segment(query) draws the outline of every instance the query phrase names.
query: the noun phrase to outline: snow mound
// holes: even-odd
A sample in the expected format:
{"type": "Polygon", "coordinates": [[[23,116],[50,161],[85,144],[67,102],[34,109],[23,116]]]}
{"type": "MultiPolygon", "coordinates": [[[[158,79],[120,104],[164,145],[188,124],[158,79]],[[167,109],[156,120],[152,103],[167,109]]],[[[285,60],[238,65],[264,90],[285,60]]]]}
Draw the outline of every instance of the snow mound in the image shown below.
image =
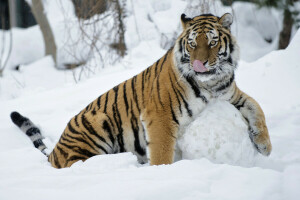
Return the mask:
{"type": "Polygon", "coordinates": [[[139,165],[137,159],[137,157],[131,153],[119,153],[121,154],[103,155],[95,156],[88,159],[84,162],[83,161],[79,161],[75,163],[71,166],[71,169],[85,173],[95,173],[112,171],[120,169],[135,168],[139,165]]]}
{"type": "Polygon", "coordinates": [[[273,114],[278,113],[282,113],[290,109],[294,109],[300,106],[300,91],[299,89],[300,81],[299,77],[300,71],[300,30],[298,30],[292,40],[289,46],[284,50],[274,51],[256,61],[251,63],[241,62],[236,74],[236,80],[239,87],[259,102],[265,113],[273,114]]]}
{"type": "Polygon", "coordinates": [[[183,136],[179,138],[178,143],[179,147],[181,150],[183,159],[198,159],[204,157],[215,163],[223,163],[235,165],[249,166],[253,165],[255,158],[257,154],[255,149],[254,149],[247,132],[247,127],[240,113],[234,106],[227,102],[223,101],[216,101],[208,104],[207,108],[203,111],[197,119],[188,126],[183,136]]]}

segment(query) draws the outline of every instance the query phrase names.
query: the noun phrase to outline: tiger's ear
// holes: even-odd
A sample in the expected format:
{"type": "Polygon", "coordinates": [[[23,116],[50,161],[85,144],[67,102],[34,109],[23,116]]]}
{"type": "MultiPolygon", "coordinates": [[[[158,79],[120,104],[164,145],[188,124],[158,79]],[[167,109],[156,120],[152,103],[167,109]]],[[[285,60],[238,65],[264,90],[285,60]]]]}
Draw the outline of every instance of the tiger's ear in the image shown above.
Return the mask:
{"type": "Polygon", "coordinates": [[[220,19],[219,17],[219,22],[224,28],[229,29],[230,29],[230,27],[233,22],[233,16],[229,13],[225,13],[220,19]]]}
{"type": "Polygon", "coordinates": [[[190,23],[192,20],[191,18],[185,17],[187,16],[183,13],[181,16],[181,22],[184,30],[185,29],[188,27],[189,27],[190,23]]]}

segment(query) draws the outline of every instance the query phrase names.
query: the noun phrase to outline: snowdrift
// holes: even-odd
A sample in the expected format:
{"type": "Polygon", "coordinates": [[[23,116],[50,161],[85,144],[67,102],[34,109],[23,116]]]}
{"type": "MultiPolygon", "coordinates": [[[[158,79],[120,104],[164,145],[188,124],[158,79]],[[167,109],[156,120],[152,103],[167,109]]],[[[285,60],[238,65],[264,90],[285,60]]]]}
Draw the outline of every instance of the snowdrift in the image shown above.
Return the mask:
{"type": "MultiPolygon", "coordinates": [[[[99,94],[142,70],[139,64],[151,62],[142,54],[146,48],[156,48],[142,45],[138,46],[129,57],[136,57],[132,64],[133,68],[126,69],[121,65],[105,71],[97,77],[73,86],[68,85],[58,88],[43,89],[27,92],[12,100],[2,100],[0,106],[1,135],[0,146],[0,199],[61,199],[65,198],[80,199],[84,198],[95,199],[218,199],[297,199],[299,195],[300,177],[299,173],[300,167],[300,139],[299,135],[300,105],[299,97],[300,81],[297,77],[300,71],[300,31],[298,31],[290,45],[286,50],[273,52],[253,63],[241,62],[236,76],[238,85],[245,91],[256,98],[266,112],[267,121],[274,150],[269,158],[253,153],[242,121],[232,106],[222,102],[218,102],[208,107],[206,111],[187,130],[187,136],[182,144],[182,149],[186,157],[194,160],[181,160],[171,165],[157,166],[139,165],[135,156],[130,153],[100,156],[96,156],[84,162],[78,162],[70,168],[58,170],[53,168],[48,164],[44,155],[34,148],[28,138],[24,135],[10,122],[9,113],[15,109],[31,117],[33,121],[41,125],[46,144],[51,148],[59,138],[60,134],[69,118],[75,114],[99,94]],[[214,122],[218,119],[219,123],[203,125],[202,121],[214,122]],[[209,154],[209,149],[215,152],[209,154]]],[[[48,72],[48,76],[64,76],[64,72],[51,71],[51,62],[43,58],[44,69],[48,72]]],[[[23,72],[23,77],[29,76],[35,68],[35,63],[23,72]]],[[[155,53],[152,57],[158,56],[162,50],[155,53]]]]}

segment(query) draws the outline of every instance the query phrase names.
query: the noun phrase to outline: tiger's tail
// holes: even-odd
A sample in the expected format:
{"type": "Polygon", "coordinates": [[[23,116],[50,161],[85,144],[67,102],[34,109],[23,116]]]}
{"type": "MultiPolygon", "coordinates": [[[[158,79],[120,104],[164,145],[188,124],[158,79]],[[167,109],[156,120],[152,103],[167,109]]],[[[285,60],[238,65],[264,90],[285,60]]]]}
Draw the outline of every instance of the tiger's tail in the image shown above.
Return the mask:
{"type": "Polygon", "coordinates": [[[44,138],[41,133],[39,128],[35,125],[27,118],[21,115],[20,113],[16,112],[12,112],[10,116],[13,123],[17,126],[30,138],[33,143],[34,146],[47,156],[49,155],[44,151],[47,149],[47,148],[45,144],[43,143],[42,139],[45,139],[44,138]]]}

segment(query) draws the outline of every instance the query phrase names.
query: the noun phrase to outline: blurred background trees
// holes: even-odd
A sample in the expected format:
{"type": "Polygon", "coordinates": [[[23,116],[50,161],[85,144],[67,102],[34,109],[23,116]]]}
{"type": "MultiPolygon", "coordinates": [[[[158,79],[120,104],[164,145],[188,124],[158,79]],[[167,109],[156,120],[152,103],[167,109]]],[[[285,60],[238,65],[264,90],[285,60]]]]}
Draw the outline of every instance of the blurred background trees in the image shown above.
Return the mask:
{"type": "MultiPolygon", "coordinates": [[[[76,80],[80,80],[83,74],[88,75],[92,73],[98,68],[103,68],[108,64],[112,64],[122,59],[126,54],[130,45],[137,44],[134,40],[139,40],[139,42],[146,38],[152,38],[151,34],[158,34],[160,38],[160,44],[161,48],[166,49],[173,45],[180,31],[180,24],[178,18],[174,19],[177,23],[177,28],[171,27],[172,31],[164,31],[167,29],[160,25],[160,21],[164,21],[164,15],[159,19],[152,16],[155,11],[144,9],[148,13],[143,13],[134,7],[137,4],[144,4],[153,8],[164,9],[165,4],[171,4],[170,1],[154,0],[149,1],[127,0],[14,0],[0,0],[0,28],[7,31],[0,31],[0,65],[0,76],[8,62],[11,50],[13,47],[13,39],[11,27],[16,27],[25,28],[33,26],[38,23],[43,36],[45,47],[45,55],[51,55],[58,69],[74,69],[80,67],[80,71],[74,76],[76,80]],[[54,2],[60,2],[59,11],[64,16],[64,20],[57,21],[54,16],[49,16],[53,11],[51,5],[54,2]],[[157,32],[147,32],[144,28],[151,25],[144,26],[139,22],[139,18],[147,14],[148,23],[153,23],[157,32]],[[133,16],[135,26],[126,27],[127,20],[132,20],[133,16]],[[132,29],[135,29],[136,36],[127,41],[125,36],[131,37],[132,29]]],[[[218,13],[215,4],[222,4],[227,6],[231,6],[236,2],[249,2],[256,5],[256,9],[275,9],[282,13],[282,24],[280,33],[276,32],[278,38],[273,36],[269,37],[267,33],[264,41],[271,43],[276,40],[279,49],[286,48],[291,38],[291,34],[294,26],[299,25],[299,7],[293,5],[300,0],[182,0],[179,4],[184,6],[183,10],[190,16],[192,16],[202,13],[218,13]]],[[[267,20],[257,16],[257,22],[264,21],[264,26],[267,20]]],[[[259,30],[260,34],[265,31],[264,27],[259,30]]],[[[250,26],[260,26],[256,24],[249,24],[250,26]]],[[[15,67],[20,64],[25,63],[16,63],[15,67]]],[[[235,16],[234,10],[232,8],[232,12],[235,16]]],[[[242,19],[237,19],[235,15],[237,21],[242,19]]]]}
{"type": "Polygon", "coordinates": [[[250,2],[255,4],[260,8],[264,7],[271,8],[275,8],[282,11],[283,12],[283,16],[282,29],[280,33],[280,36],[278,45],[278,49],[285,49],[288,45],[291,38],[291,34],[293,25],[295,24],[299,27],[299,19],[297,19],[297,15],[298,16],[300,11],[296,9],[295,10],[294,3],[300,1],[298,0],[221,0],[224,5],[228,5],[228,6],[232,5],[233,2],[239,1],[250,2]]]}

